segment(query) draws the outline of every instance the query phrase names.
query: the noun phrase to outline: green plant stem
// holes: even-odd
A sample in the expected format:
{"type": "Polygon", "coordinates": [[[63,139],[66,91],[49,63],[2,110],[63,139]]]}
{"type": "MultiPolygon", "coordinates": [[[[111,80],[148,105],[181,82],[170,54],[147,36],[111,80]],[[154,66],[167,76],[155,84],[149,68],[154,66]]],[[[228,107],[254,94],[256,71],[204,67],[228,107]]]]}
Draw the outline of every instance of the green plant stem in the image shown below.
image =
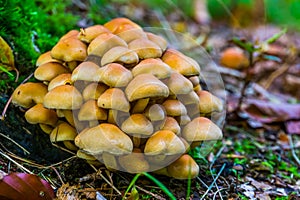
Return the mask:
{"type": "Polygon", "coordinates": [[[129,185],[122,198],[122,200],[125,200],[126,196],[129,191],[133,186],[138,179],[142,174],[140,173],[136,174],[135,176],[131,181],[129,185]]]}

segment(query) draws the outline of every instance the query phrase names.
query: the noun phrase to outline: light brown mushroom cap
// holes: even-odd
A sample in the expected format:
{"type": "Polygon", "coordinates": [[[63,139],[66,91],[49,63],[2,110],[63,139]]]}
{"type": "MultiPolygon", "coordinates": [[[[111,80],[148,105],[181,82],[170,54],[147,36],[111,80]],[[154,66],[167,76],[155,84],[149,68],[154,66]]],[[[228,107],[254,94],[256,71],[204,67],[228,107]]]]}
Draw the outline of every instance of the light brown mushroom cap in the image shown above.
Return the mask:
{"type": "Polygon", "coordinates": [[[42,81],[50,81],[54,78],[61,74],[65,73],[69,73],[70,72],[69,69],[68,69],[61,64],[59,63],[53,62],[49,62],[41,65],[37,68],[36,69],[34,73],[34,77],[39,80],[42,81]]]}
{"type": "Polygon", "coordinates": [[[151,74],[140,74],[133,78],[131,82],[126,86],[125,92],[127,97],[130,102],[138,99],[152,97],[167,97],[169,94],[169,90],[167,86],[162,82],[154,76],[151,74]]]}
{"type": "Polygon", "coordinates": [[[115,18],[111,20],[104,24],[104,28],[105,27],[112,32],[112,33],[117,34],[123,31],[124,30],[128,30],[128,27],[139,29],[137,28],[142,28],[137,24],[127,18],[115,18]]]}
{"type": "Polygon", "coordinates": [[[163,52],[167,49],[167,45],[168,45],[166,40],[162,37],[158,35],[148,32],[146,34],[148,39],[156,44],[161,48],[163,52]]]}
{"type": "Polygon", "coordinates": [[[82,105],[78,114],[78,120],[83,121],[101,120],[106,120],[107,118],[107,111],[104,109],[97,106],[97,101],[95,100],[89,100],[82,105]]]}
{"type": "Polygon", "coordinates": [[[61,40],[52,48],[51,53],[52,58],[65,61],[65,62],[76,61],[84,61],[87,56],[87,48],[86,44],[85,44],[76,37],[71,37],[61,40]]]}
{"type": "Polygon", "coordinates": [[[40,127],[43,132],[50,135],[50,134],[54,128],[53,126],[45,124],[39,124],[40,127]]]}
{"type": "Polygon", "coordinates": [[[151,74],[158,78],[159,79],[163,79],[169,77],[171,73],[172,69],[166,64],[159,59],[157,57],[156,59],[152,58],[148,58],[148,59],[143,60],[132,69],[132,72],[133,76],[136,76],[140,74],[151,74]]]}
{"type": "Polygon", "coordinates": [[[75,144],[81,149],[91,154],[99,154],[103,152],[110,153],[116,155],[122,155],[131,153],[133,149],[133,145],[131,139],[122,131],[115,125],[106,123],[103,123],[97,126],[87,129],[80,133],[75,139],[75,144]]]}
{"type": "Polygon", "coordinates": [[[82,94],[84,101],[86,101],[92,99],[97,100],[104,91],[108,89],[108,86],[104,84],[100,83],[91,83],[85,87],[82,93],[82,94]]]}
{"type": "Polygon", "coordinates": [[[177,99],[185,105],[195,104],[196,105],[199,107],[200,101],[199,97],[196,92],[192,91],[186,94],[178,95],[177,94],[177,99]]]}
{"type": "Polygon", "coordinates": [[[79,31],[77,30],[71,30],[69,31],[58,40],[61,41],[62,41],[66,39],[73,38],[77,38],[79,33],[79,31]]]}
{"type": "Polygon", "coordinates": [[[173,69],[181,74],[185,76],[198,75],[200,74],[200,68],[197,62],[191,58],[187,56],[176,50],[172,49],[167,49],[164,53],[162,57],[163,62],[164,62],[170,66],[173,69]]]}
{"type": "Polygon", "coordinates": [[[51,57],[51,51],[48,51],[44,53],[39,56],[36,62],[36,65],[37,67],[43,64],[50,62],[56,62],[61,63],[62,61],[55,59],[51,57]]]}
{"type": "Polygon", "coordinates": [[[181,128],[176,120],[177,119],[175,119],[172,117],[166,117],[166,119],[162,125],[161,125],[160,129],[163,130],[169,130],[173,132],[177,135],[179,135],[181,132],[181,128]]]}
{"type": "Polygon", "coordinates": [[[182,126],[183,126],[187,124],[191,121],[191,119],[187,114],[185,115],[176,116],[175,118],[181,127],[182,126]]]}
{"type": "Polygon", "coordinates": [[[150,136],[153,132],[153,127],[150,121],[142,114],[132,114],[123,122],[121,126],[121,130],[128,134],[128,135],[142,137],[146,137],[150,136]]]}
{"type": "Polygon", "coordinates": [[[89,43],[99,35],[106,32],[111,32],[108,29],[101,25],[94,25],[89,27],[80,29],[80,31],[78,35],[78,39],[84,42],[89,43]]]}
{"type": "Polygon", "coordinates": [[[134,150],[133,148],[133,153],[132,153],[128,155],[120,156],[118,159],[119,163],[124,170],[129,173],[136,173],[147,172],[150,168],[149,163],[148,163],[140,149],[135,148],[134,150]]]}
{"type": "Polygon", "coordinates": [[[71,78],[71,74],[69,73],[64,73],[62,74],[61,74],[57,76],[50,81],[48,85],[48,91],[52,90],[53,89],[58,86],[63,85],[71,85],[72,83],[71,78]]]}
{"type": "Polygon", "coordinates": [[[134,40],[136,39],[143,38],[147,39],[146,33],[140,28],[136,28],[132,26],[128,25],[129,26],[124,26],[123,30],[120,32],[119,33],[115,32],[116,36],[117,35],[121,38],[127,43],[129,43],[134,40]]]}
{"type": "Polygon", "coordinates": [[[222,138],[222,132],[220,128],[210,120],[208,118],[202,117],[197,117],[187,124],[183,129],[182,133],[182,137],[185,139],[189,142],[199,141],[210,140],[218,140],[222,138]]]}
{"type": "Polygon", "coordinates": [[[50,91],[45,95],[44,101],[43,103],[46,108],[55,109],[66,109],[70,110],[79,109],[83,102],[83,99],[81,94],[74,86],[68,85],[63,85],[56,87],[50,91]]]}
{"type": "Polygon", "coordinates": [[[97,102],[98,106],[106,109],[110,109],[119,110],[125,112],[129,112],[130,106],[130,105],[124,93],[121,89],[117,88],[108,88],[104,93],[100,95],[97,102]]]}
{"type": "Polygon", "coordinates": [[[156,132],[147,140],[144,150],[145,155],[150,155],[148,156],[155,155],[170,155],[181,154],[185,152],[185,147],[180,138],[176,136],[174,132],[167,130],[160,130],[156,132]]]}
{"type": "Polygon", "coordinates": [[[40,123],[49,125],[53,126],[57,123],[58,119],[58,118],[55,111],[53,110],[48,109],[43,106],[40,102],[25,112],[25,118],[28,123],[32,124],[36,124],[40,123]]]}
{"type": "Polygon", "coordinates": [[[164,107],[162,105],[158,104],[154,104],[149,106],[148,106],[145,111],[145,116],[149,119],[150,119],[151,122],[156,121],[160,121],[165,119],[166,117],[166,111],[164,107]]]}
{"type": "Polygon", "coordinates": [[[118,46],[122,46],[126,47],[128,46],[126,42],[119,37],[111,33],[103,33],[99,35],[89,44],[87,51],[88,51],[88,55],[96,55],[101,57],[109,50],[114,47],[118,46]]]}
{"type": "Polygon", "coordinates": [[[167,87],[168,85],[171,94],[176,94],[174,95],[183,94],[187,94],[193,91],[193,86],[191,82],[185,77],[181,74],[177,72],[173,72],[167,82],[167,87]]]}
{"type": "Polygon", "coordinates": [[[78,150],[76,153],[76,155],[77,157],[82,159],[89,160],[93,161],[97,159],[94,157],[94,156],[87,153],[81,150],[78,150]]]}
{"type": "Polygon", "coordinates": [[[138,63],[139,59],[138,56],[135,51],[133,51],[124,46],[117,46],[112,48],[105,53],[101,59],[101,65],[103,66],[110,63],[117,62],[128,64],[133,64],[138,63]]]}
{"type": "Polygon", "coordinates": [[[37,83],[29,82],[20,85],[15,89],[12,95],[12,103],[20,106],[24,108],[29,108],[38,103],[43,103],[44,99],[44,97],[47,93],[48,92],[47,87],[46,85],[42,83],[37,83]]]}
{"type": "Polygon", "coordinates": [[[77,136],[77,132],[74,127],[65,122],[63,122],[58,125],[58,126],[54,128],[50,135],[50,141],[53,142],[70,141],[74,141],[75,137],[77,136]]]}
{"type": "Polygon", "coordinates": [[[132,41],[128,44],[128,48],[136,52],[139,58],[141,59],[154,58],[158,58],[162,56],[162,51],[160,47],[158,45],[151,41],[145,38],[140,38],[132,41]]]}
{"type": "Polygon", "coordinates": [[[130,81],[131,81],[133,77],[130,70],[127,69],[121,65],[117,63],[110,63],[99,69],[101,71],[100,73],[101,75],[100,80],[107,85],[113,87],[123,87],[127,86],[130,81]]]}
{"type": "Polygon", "coordinates": [[[200,113],[207,114],[214,112],[219,112],[223,110],[223,104],[221,100],[217,97],[209,92],[204,90],[200,90],[202,91],[198,91],[197,94],[199,98],[200,102],[199,107],[200,113]]]}
{"type": "Polygon", "coordinates": [[[97,82],[100,80],[101,75],[101,71],[99,71],[100,67],[96,64],[94,62],[86,61],[80,64],[73,70],[71,79],[73,83],[74,82],[80,80],[86,81],[97,82]]]}
{"type": "Polygon", "coordinates": [[[174,162],[167,166],[168,175],[174,178],[179,179],[185,179],[194,178],[198,176],[199,172],[199,167],[192,157],[187,154],[184,154],[174,162]]]}
{"type": "Polygon", "coordinates": [[[179,116],[186,115],[187,113],[186,107],[179,101],[175,99],[169,99],[165,101],[164,101],[162,105],[165,108],[167,115],[172,116],[179,116]]]}

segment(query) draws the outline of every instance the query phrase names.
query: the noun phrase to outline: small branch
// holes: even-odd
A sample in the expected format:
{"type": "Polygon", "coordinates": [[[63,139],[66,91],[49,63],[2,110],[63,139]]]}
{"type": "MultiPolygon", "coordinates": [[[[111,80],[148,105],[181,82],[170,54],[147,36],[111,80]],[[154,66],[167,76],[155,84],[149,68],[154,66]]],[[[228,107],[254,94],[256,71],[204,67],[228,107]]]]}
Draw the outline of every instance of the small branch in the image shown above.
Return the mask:
{"type": "Polygon", "coordinates": [[[12,159],[7,155],[0,150],[0,154],[7,159],[18,166],[19,168],[23,170],[29,174],[35,174],[29,170],[28,169],[24,167],[20,164],[14,160],[12,159]]]}
{"type": "Polygon", "coordinates": [[[0,132],[0,136],[1,136],[9,140],[21,149],[25,152],[25,153],[30,154],[30,152],[16,142],[12,139],[5,135],[1,133],[0,132]]]}
{"type": "Polygon", "coordinates": [[[150,195],[159,200],[164,200],[166,199],[162,197],[147,190],[142,188],[139,186],[135,185],[135,187],[145,193],[150,195]]]}

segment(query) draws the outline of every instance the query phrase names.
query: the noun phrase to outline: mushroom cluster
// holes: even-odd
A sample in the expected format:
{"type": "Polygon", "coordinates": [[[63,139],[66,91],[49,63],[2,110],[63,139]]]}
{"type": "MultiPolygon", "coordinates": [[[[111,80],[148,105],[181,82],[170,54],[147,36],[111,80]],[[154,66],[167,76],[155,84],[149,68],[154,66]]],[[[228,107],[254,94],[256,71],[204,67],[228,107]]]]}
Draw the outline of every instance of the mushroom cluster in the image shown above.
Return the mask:
{"type": "Polygon", "coordinates": [[[49,135],[52,143],[59,143],[69,149],[77,152],[77,156],[90,162],[101,161],[108,169],[125,171],[131,173],[151,171],[179,179],[183,179],[196,177],[199,171],[198,165],[188,153],[189,149],[195,147],[204,140],[218,140],[222,138],[222,133],[219,127],[208,118],[212,113],[221,111],[223,106],[222,101],[211,93],[201,88],[200,81],[200,67],[196,61],[180,52],[168,46],[167,41],[161,36],[145,31],[137,24],[126,18],[115,18],[103,25],[95,25],[78,31],[72,30],[65,34],[50,51],[43,54],[37,60],[34,75],[36,82],[29,82],[21,85],[13,92],[12,102],[26,109],[25,117],[28,122],[34,124],[39,124],[42,130],[49,135]]]}

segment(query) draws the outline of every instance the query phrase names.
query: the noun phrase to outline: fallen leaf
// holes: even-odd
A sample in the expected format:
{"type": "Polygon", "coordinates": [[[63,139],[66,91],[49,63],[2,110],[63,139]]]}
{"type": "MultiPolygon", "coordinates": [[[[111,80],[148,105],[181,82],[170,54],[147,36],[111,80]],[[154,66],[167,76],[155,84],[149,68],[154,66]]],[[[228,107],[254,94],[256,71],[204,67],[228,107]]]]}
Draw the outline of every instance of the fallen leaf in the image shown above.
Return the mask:
{"type": "Polygon", "coordinates": [[[14,59],[13,53],[10,47],[0,35],[0,62],[1,66],[6,68],[8,71],[15,70],[14,59]]]}

